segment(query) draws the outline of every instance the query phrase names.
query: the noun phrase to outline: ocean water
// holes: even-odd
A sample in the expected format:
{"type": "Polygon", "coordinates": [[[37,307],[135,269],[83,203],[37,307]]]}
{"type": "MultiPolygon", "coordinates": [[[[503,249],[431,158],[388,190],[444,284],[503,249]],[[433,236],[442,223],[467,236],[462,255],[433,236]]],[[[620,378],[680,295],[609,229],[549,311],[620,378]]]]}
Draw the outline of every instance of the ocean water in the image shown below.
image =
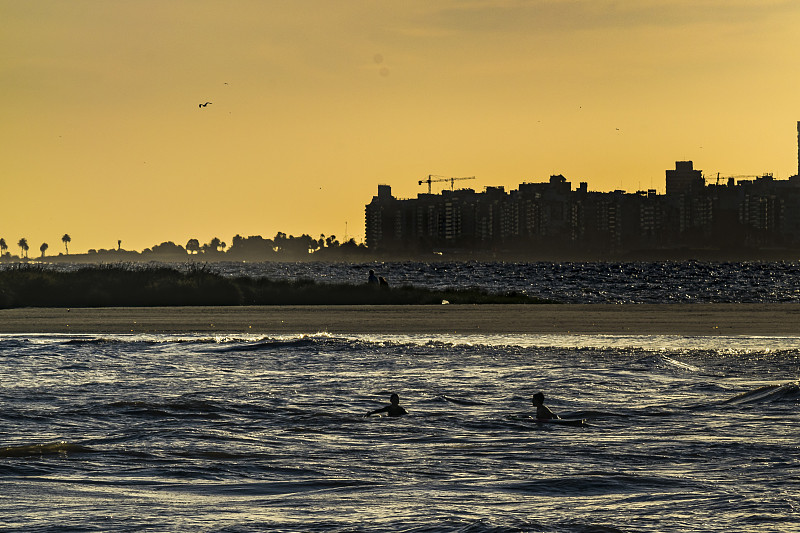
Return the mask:
{"type": "Polygon", "coordinates": [[[768,262],[562,262],[499,262],[457,261],[419,262],[408,261],[365,264],[333,263],[228,263],[210,264],[211,268],[228,275],[266,276],[275,279],[309,278],[322,282],[364,283],[370,269],[387,278],[392,285],[409,285],[435,288],[450,288],[477,287],[494,292],[516,291],[536,297],[571,303],[761,303],[800,302],[800,261],[768,262]]]}
{"type": "Polygon", "coordinates": [[[402,531],[406,532],[595,531],[799,531],[800,523],[800,337],[540,336],[335,336],[320,334],[287,336],[107,335],[0,335],[0,531],[402,531]],[[543,390],[548,406],[563,417],[588,419],[586,428],[537,424],[530,417],[532,392],[543,390]],[[401,418],[363,417],[366,412],[386,404],[394,391],[410,414],[401,418]]]}

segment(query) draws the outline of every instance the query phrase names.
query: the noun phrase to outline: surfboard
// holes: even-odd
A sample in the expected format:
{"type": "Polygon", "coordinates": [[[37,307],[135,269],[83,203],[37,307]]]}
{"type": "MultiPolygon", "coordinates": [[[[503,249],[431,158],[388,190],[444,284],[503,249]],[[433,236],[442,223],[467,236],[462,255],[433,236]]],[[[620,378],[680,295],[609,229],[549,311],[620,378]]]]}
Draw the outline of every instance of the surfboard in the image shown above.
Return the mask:
{"type": "Polygon", "coordinates": [[[587,419],[534,419],[537,424],[563,425],[566,426],[586,426],[587,419]]]}

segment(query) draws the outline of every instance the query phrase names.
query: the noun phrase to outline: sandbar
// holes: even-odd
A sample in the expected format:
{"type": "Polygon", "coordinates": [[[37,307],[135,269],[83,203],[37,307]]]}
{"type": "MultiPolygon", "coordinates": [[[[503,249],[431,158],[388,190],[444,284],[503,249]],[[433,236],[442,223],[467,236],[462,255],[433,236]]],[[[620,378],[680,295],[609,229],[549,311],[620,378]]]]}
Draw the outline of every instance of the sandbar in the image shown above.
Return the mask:
{"type": "Polygon", "coordinates": [[[167,307],[53,308],[21,308],[0,310],[0,333],[170,333],[220,333],[286,334],[326,332],[336,334],[596,334],[714,336],[742,335],[747,336],[800,336],[800,304],[781,304],[594,304],[387,306],[293,306],[167,307]]]}

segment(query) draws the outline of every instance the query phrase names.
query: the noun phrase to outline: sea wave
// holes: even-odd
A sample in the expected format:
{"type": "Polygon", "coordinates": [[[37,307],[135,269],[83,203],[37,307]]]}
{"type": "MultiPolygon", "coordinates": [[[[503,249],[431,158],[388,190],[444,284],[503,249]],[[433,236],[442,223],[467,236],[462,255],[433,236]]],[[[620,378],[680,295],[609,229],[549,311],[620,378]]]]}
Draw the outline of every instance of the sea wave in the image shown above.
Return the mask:
{"type": "Polygon", "coordinates": [[[0,336],[18,343],[0,353],[5,379],[0,391],[0,432],[5,438],[0,456],[0,515],[13,518],[15,530],[124,530],[451,531],[656,531],[688,529],[697,516],[713,517],[712,530],[736,529],[744,512],[749,530],[769,529],[796,507],[798,350],[786,349],[786,339],[737,338],[750,352],[728,352],[725,338],[676,339],[602,336],[344,336],[320,335],[188,335],[0,336]],[[541,390],[552,411],[565,418],[588,418],[588,428],[535,423],[530,395],[541,390]],[[386,403],[394,391],[410,415],[396,418],[363,416],[386,403]]]}
{"type": "Polygon", "coordinates": [[[554,478],[542,478],[532,481],[521,483],[511,483],[503,485],[505,490],[545,496],[559,495],[580,496],[593,496],[623,493],[658,492],[663,493],[667,492],[704,490],[706,487],[702,484],[687,478],[649,475],[645,474],[625,474],[610,472],[585,472],[579,475],[554,478]]]}
{"type": "MultiPolygon", "coordinates": [[[[499,334],[493,335],[471,334],[392,334],[335,334],[321,332],[312,334],[243,334],[239,335],[169,334],[0,334],[0,349],[6,348],[12,353],[28,346],[60,344],[66,347],[126,345],[144,347],[166,345],[206,346],[220,352],[255,352],[274,349],[303,349],[316,346],[334,350],[361,349],[368,347],[419,347],[449,350],[455,347],[496,349],[510,351],[535,348],[581,350],[618,350],[621,354],[627,351],[634,355],[644,353],[679,353],[694,354],[703,351],[724,355],[745,355],[752,356],[783,354],[789,357],[800,358],[800,336],[702,336],[583,334],[499,334]]],[[[679,366],[687,364],[666,356],[659,362],[679,366]]]]}
{"type": "Polygon", "coordinates": [[[63,455],[81,453],[90,453],[95,451],[91,448],[80,444],[63,441],[58,442],[29,444],[16,445],[0,448],[0,458],[10,458],[31,457],[47,455],[63,455]]]}
{"type": "Polygon", "coordinates": [[[791,383],[775,384],[762,386],[755,389],[738,394],[731,398],[722,402],[724,404],[732,404],[736,405],[741,404],[766,403],[789,402],[797,402],[800,398],[800,382],[789,382],[791,383]]]}
{"type": "Polygon", "coordinates": [[[640,358],[635,361],[635,364],[640,366],[649,370],[661,368],[670,368],[668,369],[690,372],[698,372],[702,369],[697,366],[687,363],[678,360],[667,356],[662,353],[653,353],[640,358]]]}

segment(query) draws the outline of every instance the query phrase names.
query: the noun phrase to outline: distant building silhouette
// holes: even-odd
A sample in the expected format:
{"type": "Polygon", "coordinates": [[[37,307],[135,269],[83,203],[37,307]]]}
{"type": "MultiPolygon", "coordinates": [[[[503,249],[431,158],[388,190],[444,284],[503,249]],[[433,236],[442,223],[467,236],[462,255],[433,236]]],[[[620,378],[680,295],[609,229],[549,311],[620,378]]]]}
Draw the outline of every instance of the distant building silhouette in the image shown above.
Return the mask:
{"type": "Polygon", "coordinates": [[[666,195],[671,196],[682,194],[691,194],[700,191],[705,185],[701,170],[693,169],[693,161],[677,161],[675,170],[666,170],[666,195]]]}
{"type": "Polygon", "coordinates": [[[674,258],[685,256],[716,257],[759,257],[768,252],[795,250],[800,254],[800,177],[794,176],[787,180],[775,180],[772,175],[727,177],[721,185],[718,179],[707,186],[701,170],[694,169],[693,161],[677,161],[674,170],[666,170],[666,195],[658,195],[655,190],[628,192],[590,192],[585,181],[574,191],[564,176],[554,174],[546,183],[523,183],[515,190],[506,192],[503,187],[486,187],[483,193],[469,189],[446,190],[439,194],[420,194],[414,199],[395,199],[389,185],[379,185],[377,194],[365,208],[366,244],[372,253],[407,256],[440,252],[455,255],[505,255],[539,259],[674,258]]]}

